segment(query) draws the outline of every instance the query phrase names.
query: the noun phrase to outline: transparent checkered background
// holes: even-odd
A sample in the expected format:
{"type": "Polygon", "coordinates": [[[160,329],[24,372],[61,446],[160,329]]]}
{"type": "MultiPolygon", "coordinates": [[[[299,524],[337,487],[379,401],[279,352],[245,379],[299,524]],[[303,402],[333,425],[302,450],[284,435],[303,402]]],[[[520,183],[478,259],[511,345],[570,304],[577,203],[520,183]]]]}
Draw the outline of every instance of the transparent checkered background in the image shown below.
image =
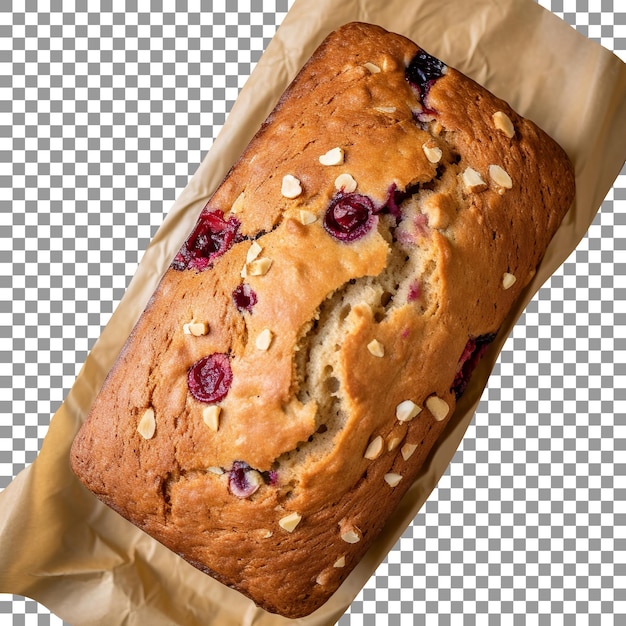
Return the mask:
{"type": "MultiPolygon", "coordinates": [[[[139,0],[72,0],[1,0],[0,13],[0,490],[36,457],[52,415],[64,399],[88,353],[123,294],[150,239],[212,143],[241,88],[294,0],[260,1],[152,0],[138,13],[139,0]]],[[[585,240],[531,303],[504,348],[472,424],[449,469],[419,515],[340,621],[340,626],[414,624],[626,624],[626,466],[619,453],[626,451],[626,288],[626,167],[607,196],[585,240]]],[[[626,0],[539,0],[542,4],[587,36],[626,58],[626,0]]],[[[0,625],[61,625],[62,621],[36,602],[18,596],[0,595],[0,625]]]]}

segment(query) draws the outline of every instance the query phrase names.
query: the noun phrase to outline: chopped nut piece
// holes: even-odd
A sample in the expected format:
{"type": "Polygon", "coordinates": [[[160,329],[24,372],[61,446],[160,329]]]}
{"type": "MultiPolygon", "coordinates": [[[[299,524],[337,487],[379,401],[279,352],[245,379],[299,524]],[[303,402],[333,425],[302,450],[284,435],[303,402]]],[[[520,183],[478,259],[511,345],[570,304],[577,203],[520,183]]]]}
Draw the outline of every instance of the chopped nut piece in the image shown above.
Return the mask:
{"type": "Polygon", "coordinates": [[[339,191],[350,193],[354,192],[357,188],[357,184],[354,178],[349,174],[345,173],[338,176],[335,181],[335,188],[339,191]]]}
{"type": "Polygon", "coordinates": [[[266,274],[269,270],[272,264],[272,259],[265,257],[257,259],[247,265],[247,274],[251,276],[262,276],[266,274]]]}
{"type": "Polygon", "coordinates": [[[403,438],[401,437],[393,437],[389,440],[388,445],[388,451],[391,451],[397,448],[400,443],[401,443],[403,438]]]}
{"type": "Polygon", "coordinates": [[[281,192],[284,197],[291,199],[298,197],[302,192],[301,184],[299,180],[291,174],[288,174],[283,177],[282,181],[281,192]]]}
{"type": "Polygon", "coordinates": [[[472,193],[478,191],[487,186],[483,180],[478,172],[469,166],[463,173],[463,182],[467,190],[472,193]]]}
{"type": "Polygon", "coordinates": [[[323,165],[328,166],[332,166],[342,164],[344,161],[344,150],[339,147],[335,147],[319,157],[319,162],[323,165]]]}
{"type": "Polygon", "coordinates": [[[369,460],[373,460],[377,458],[381,454],[383,447],[383,439],[381,436],[377,436],[370,442],[364,454],[364,458],[369,460]]]}
{"type": "Polygon", "coordinates": [[[231,213],[238,213],[243,208],[244,200],[244,192],[241,192],[234,202],[232,206],[231,207],[231,213]]]}
{"type": "Polygon", "coordinates": [[[433,416],[436,421],[442,421],[448,415],[449,411],[449,405],[442,399],[434,395],[429,397],[426,401],[426,406],[433,416]]]}
{"type": "Polygon", "coordinates": [[[256,259],[262,251],[262,247],[255,241],[253,241],[248,250],[246,257],[246,263],[250,263],[256,259]]]}
{"type": "Polygon", "coordinates": [[[137,429],[138,433],[146,440],[150,439],[154,436],[156,427],[155,413],[153,408],[151,406],[145,410],[138,424],[137,429]]]}
{"type": "Polygon", "coordinates": [[[207,468],[207,471],[216,475],[222,475],[225,473],[223,469],[223,468],[216,466],[211,466],[207,468]]]}
{"type": "Polygon", "coordinates": [[[267,351],[269,348],[273,339],[273,334],[270,329],[266,328],[260,332],[255,341],[255,345],[257,349],[263,351],[267,351]]]}
{"type": "Polygon", "coordinates": [[[265,529],[259,529],[259,533],[262,539],[266,539],[271,537],[273,536],[273,532],[271,530],[265,529]]]}
{"type": "Polygon", "coordinates": [[[353,528],[345,531],[341,534],[341,539],[346,542],[352,544],[359,542],[361,538],[356,529],[353,528]]]}
{"type": "Polygon", "coordinates": [[[497,165],[489,165],[489,174],[492,180],[498,185],[506,189],[512,189],[512,180],[508,173],[501,167],[497,165]]]}
{"type": "Polygon", "coordinates": [[[249,470],[245,472],[245,482],[246,484],[244,488],[245,493],[243,497],[248,497],[257,491],[264,483],[263,477],[261,475],[257,470],[249,470]]]}
{"type": "Polygon", "coordinates": [[[384,357],[384,347],[378,340],[374,339],[366,346],[368,350],[373,356],[380,357],[384,357]]]}
{"type": "Polygon", "coordinates": [[[293,512],[280,519],[278,523],[282,528],[288,532],[293,532],[300,522],[302,518],[297,512],[293,512]]]}
{"type": "Polygon", "coordinates": [[[439,147],[435,146],[431,146],[428,144],[423,144],[422,148],[429,162],[434,164],[439,163],[443,155],[442,151],[439,147]]]}
{"type": "Polygon", "coordinates": [[[371,73],[374,74],[380,73],[381,69],[376,65],[370,62],[367,62],[363,64],[366,69],[371,73]]]}
{"type": "Polygon", "coordinates": [[[314,223],[318,219],[316,215],[312,212],[307,210],[299,210],[299,220],[302,225],[308,225],[314,223]]]}
{"type": "Polygon", "coordinates": [[[503,274],[502,281],[502,285],[505,290],[509,289],[516,281],[516,277],[512,274],[507,272],[503,274]]]}
{"type": "Polygon", "coordinates": [[[515,136],[515,129],[513,123],[509,117],[502,111],[498,111],[493,114],[493,119],[495,127],[506,135],[507,137],[512,138],[515,136]]]}
{"type": "Polygon", "coordinates": [[[323,586],[327,585],[329,581],[330,583],[331,577],[331,572],[328,570],[323,570],[316,578],[316,584],[323,586]]]}
{"type": "Polygon", "coordinates": [[[217,405],[212,405],[204,408],[203,413],[203,421],[209,428],[215,432],[217,432],[219,428],[219,420],[221,411],[221,407],[217,405]]]}
{"type": "Polygon", "coordinates": [[[384,480],[392,487],[394,487],[398,485],[402,478],[403,477],[399,474],[395,473],[388,473],[384,475],[384,480]]]}
{"type": "Polygon", "coordinates": [[[184,334],[190,334],[194,336],[202,336],[208,334],[209,326],[208,322],[198,322],[194,320],[190,322],[183,325],[183,330],[184,334]]]}
{"type": "Polygon", "coordinates": [[[406,400],[397,405],[396,410],[396,416],[398,420],[402,422],[406,422],[410,421],[420,413],[422,409],[416,404],[410,400],[406,400]]]}
{"type": "Polygon", "coordinates": [[[417,444],[412,444],[406,443],[401,449],[401,453],[404,460],[407,461],[413,454],[417,448],[417,444]]]}
{"type": "Polygon", "coordinates": [[[337,568],[341,568],[345,567],[346,560],[344,555],[337,559],[333,565],[333,567],[337,568]]]}
{"type": "Polygon", "coordinates": [[[393,113],[397,110],[395,106],[377,106],[373,109],[382,113],[393,113]]]}

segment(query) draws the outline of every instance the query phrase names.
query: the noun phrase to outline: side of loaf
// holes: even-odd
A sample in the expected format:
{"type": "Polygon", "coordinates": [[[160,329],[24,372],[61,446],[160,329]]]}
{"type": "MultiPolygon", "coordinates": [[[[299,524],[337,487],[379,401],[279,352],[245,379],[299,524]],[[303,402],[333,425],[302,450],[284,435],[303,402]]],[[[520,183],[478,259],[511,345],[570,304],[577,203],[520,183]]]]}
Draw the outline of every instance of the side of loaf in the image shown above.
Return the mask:
{"type": "Polygon", "coordinates": [[[426,53],[408,39],[371,25],[350,23],[330,34],[309,60],[203,210],[126,343],[73,444],[70,461],[77,476],[102,501],[195,566],[251,598],[266,610],[294,618],[311,613],[331,596],[377,537],[449,422],[476,365],[534,272],[574,197],[574,171],[564,151],[540,129],[469,78],[426,53]]]}

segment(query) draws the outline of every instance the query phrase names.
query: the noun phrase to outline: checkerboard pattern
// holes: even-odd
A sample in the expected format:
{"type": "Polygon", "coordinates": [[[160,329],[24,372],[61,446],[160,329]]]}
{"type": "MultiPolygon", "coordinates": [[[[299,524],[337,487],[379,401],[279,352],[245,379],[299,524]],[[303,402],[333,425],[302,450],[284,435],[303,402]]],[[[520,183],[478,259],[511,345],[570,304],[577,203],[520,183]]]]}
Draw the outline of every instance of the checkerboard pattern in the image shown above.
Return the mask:
{"type": "MultiPolygon", "coordinates": [[[[241,87],[293,2],[183,0],[174,4],[153,0],[144,13],[136,0],[46,0],[4,0],[0,8],[0,335],[0,490],[36,457],[52,415],[64,399],[88,353],[123,294],[149,241],[217,135],[241,87]]],[[[626,624],[626,465],[618,453],[626,450],[626,292],[625,288],[626,167],[577,250],[535,297],[505,345],[475,417],[453,461],[426,505],[343,617],[339,626],[415,624],[607,624],[626,624]]],[[[626,59],[626,5],[620,0],[540,0],[541,4],[583,33],[626,59]]],[[[0,595],[0,625],[58,625],[64,622],[36,602],[18,596],[0,595]]]]}

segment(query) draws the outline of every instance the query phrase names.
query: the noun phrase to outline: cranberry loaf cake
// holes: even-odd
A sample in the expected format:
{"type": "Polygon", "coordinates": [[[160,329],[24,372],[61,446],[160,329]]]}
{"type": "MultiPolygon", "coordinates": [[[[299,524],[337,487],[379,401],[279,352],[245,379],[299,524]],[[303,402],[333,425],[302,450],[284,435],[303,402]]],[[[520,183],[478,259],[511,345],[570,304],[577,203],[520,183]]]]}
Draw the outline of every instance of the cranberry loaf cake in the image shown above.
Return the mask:
{"type": "Polygon", "coordinates": [[[77,476],[98,498],[196,567],[245,594],[266,610],[294,618],[311,613],[328,599],[363,556],[418,473],[452,415],[474,369],[537,266],[574,197],[574,171],[564,151],[540,129],[482,87],[404,38],[373,25],[350,23],[331,33],[308,61],[198,217],[196,225],[176,255],[126,343],[73,444],[70,461],[77,476]]]}

